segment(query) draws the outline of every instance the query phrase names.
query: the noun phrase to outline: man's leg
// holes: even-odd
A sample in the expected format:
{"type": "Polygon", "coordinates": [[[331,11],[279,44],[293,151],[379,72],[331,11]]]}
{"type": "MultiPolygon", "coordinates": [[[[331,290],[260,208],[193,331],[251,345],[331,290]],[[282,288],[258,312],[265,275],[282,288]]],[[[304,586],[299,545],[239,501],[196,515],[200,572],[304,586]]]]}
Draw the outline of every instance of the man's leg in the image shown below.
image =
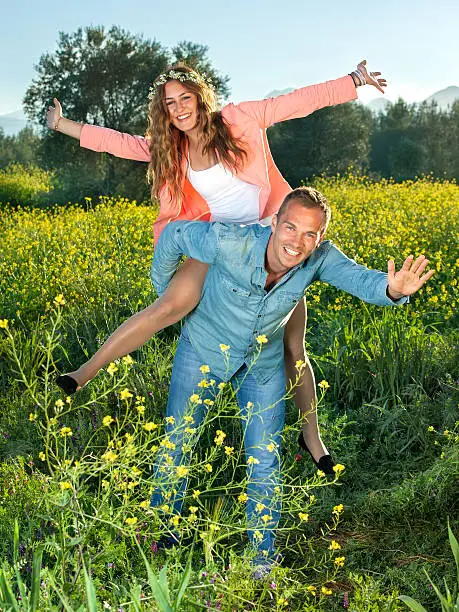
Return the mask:
{"type": "Polygon", "coordinates": [[[258,551],[256,562],[261,562],[264,558],[271,562],[275,557],[275,533],[280,517],[282,489],[282,476],[280,467],[281,447],[281,435],[285,420],[285,376],[282,368],[263,386],[257,382],[255,376],[243,368],[233,378],[232,382],[236,392],[241,415],[246,456],[248,484],[247,489],[247,520],[249,539],[258,551]]]}
{"type": "Polygon", "coordinates": [[[184,443],[191,447],[195,445],[199,436],[199,428],[203,421],[207,408],[204,399],[214,399],[217,387],[221,380],[213,376],[215,383],[211,388],[201,388],[197,385],[204,377],[200,370],[202,363],[194,350],[184,328],[178,344],[174,361],[166,413],[166,437],[162,442],[155,461],[154,477],[157,485],[151,500],[151,507],[159,507],[167,505],[166,512],[180,513],[187,481],[186,475],[182,476],[177,468],[186,468],[190,461],[190,454],[184,454],[183,449],[184,443]],[[191,402],[190,397],[194,394],[199,394],[201,403],[191,402]]]}

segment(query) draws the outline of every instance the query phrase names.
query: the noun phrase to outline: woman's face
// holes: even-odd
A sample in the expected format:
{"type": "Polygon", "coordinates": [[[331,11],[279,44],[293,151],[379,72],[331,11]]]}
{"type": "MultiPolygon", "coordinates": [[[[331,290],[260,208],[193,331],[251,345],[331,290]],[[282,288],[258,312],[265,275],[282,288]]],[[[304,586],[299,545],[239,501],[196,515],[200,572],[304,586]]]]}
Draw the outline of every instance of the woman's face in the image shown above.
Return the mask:
{"type": "Polygon", "coordinates": [[[192,130],[196,127],[198,119],[198,103],[197,96],[186,87],[186,83],[182,83],[176,80],[170,80],[165,85],[165,103],[168,110],[171,123],[178,129],[184,132],[188,132],[192,130]]]}

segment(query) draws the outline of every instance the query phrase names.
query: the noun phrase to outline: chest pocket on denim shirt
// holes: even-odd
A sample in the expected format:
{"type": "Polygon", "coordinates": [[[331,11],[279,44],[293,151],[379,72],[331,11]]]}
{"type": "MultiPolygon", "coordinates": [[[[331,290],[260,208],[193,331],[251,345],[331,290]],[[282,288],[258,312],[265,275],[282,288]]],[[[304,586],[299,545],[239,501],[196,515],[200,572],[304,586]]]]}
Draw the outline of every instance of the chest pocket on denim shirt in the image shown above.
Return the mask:
{"type": "Polygon", "coordinates": [[[246,298],[250,296],[250,291],[247,289],[237,284],[233,279],[228,277],[224,275],[221,275],[221,281],[224,287],[236,296],[238,296],[242,298],[246,298]]]}
{"type": "Polygon", "coordinates": [[[274,292],[270,300],[268,298],[267,312],[276,312],[280,315],[282,313],[286,315],[301,301],[304,295],[304,292],[293,292],[280,289],[274,292]]]}

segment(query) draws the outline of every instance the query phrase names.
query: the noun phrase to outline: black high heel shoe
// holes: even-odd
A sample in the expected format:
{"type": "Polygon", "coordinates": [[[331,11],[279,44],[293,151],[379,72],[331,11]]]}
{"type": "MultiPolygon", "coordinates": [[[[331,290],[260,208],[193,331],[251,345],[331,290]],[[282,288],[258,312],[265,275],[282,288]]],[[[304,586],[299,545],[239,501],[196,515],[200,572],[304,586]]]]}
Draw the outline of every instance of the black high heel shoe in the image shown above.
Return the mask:
{"type": "Polygon", "coordinates": [[[316,466],[316,467],[327,475],[331,475],[336,476],[333,467],[336,465],[331,455],[329,454],[324,455],[317,461],[315,460],[304,439],[302,431],[300,433],[298,439],[298,444],[300,448],[308,452],[316,466]]]}
{"type": "Polygon", "coordinates": [[[73,395],[77,391],[78,385],[77,381],[69,375],[61,375],[57,377],[55,383],[68,395],[73,395]]]}

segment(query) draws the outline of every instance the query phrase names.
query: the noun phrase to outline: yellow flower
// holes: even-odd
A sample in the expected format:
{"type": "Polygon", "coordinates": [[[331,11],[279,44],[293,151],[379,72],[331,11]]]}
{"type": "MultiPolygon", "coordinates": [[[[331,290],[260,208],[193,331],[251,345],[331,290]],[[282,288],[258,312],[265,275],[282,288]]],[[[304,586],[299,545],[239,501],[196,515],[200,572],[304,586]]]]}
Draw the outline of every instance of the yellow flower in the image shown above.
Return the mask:
{"type": "Polygon", "coordinates": [[[194,506],[193,506],[189,507],[190,514],[191,513],[196,514],[198,512],[199,508],[194,506]]]}
{"type": "Polygon", "coordinates": [[[229,456],[234,452],[234,447],[225,446],[225,454],[229,456]]]}
{"type": "Polygon", "coordinates": [[[329,383],[325,380],[323,380],[318,384],[319,388],[320,388],[324,391],[330,387],[329,383]]]}
{"type": "Polygon", "coordinates": [[[207,364],[200,366],[200,370],[202,374],[209,373],[210,371],[210,369],[209,365],[205,365],[207,364]]]}
{"type": "Polygon", "coordinates": [[[220,350],[225,353],[226,352],[230,349],[230,345],[227,345],[222,343],[222,344],[219,345],[220,350]]]}
{"type": "Polygon", "coordinates": [[[159,427],[158,426],[156,423],[152,422],[148,422],[144,424],[143,427],[147,432],[150,432],[155,430],[159,427]]]}
{"type": "Polygon", "coordinates": [[[341,557],[336,557],[334,561],[334,564],[338,567],[343,567],[344,565],[345,557],[343,556],[341,557]]]}
{"type": "Polygon", "coordinates": [[[217,446],[221,446],[223,444],[224,440],[226,437],[226,433],[221,430],[217,430],[216,433],[216,437],[215,435],[214,441],[217,446]]]}
{"type": "Polygon", "coordinates": [[[181,518],[177,515],[173,515],[175,516],[171,517],[169,521],[171,525],[178,526],[180,519],[181,518]]]}
{"type": "Polygon", "coordinates": [[[184,433],[190,434],[190,435],[195,433],[196,432],[196,428],[194,428],[186,427],[184,431],[186,432],[184,433]]]}
{"type": "Polygon", "coordinates": [[[192,424],[193,422],[194,424],[194,418],[192,416],[188,415],[187,415],[185,416],[184,417],[184,422],[192,424]]]}
{"type": "Polygon", "coordinates": [[[205,470],[209,473],[211,473],[213,470],[213,468],[211,464],[207,463],[205,466],[205,470]]]}
{"type": "Polygon", "coordinates": [[[136,402],[142,404],[145,402],[145,397],[141,396],[136,396],[136,402]]]}
{"type": "Polygon", "coordinates": [[[189,468],[182,466],[178,466],[176,470],[177,476],[182,477],[183,477],[189,474],[189,468]]]}
{"type": "Polygon", "coordinates": [[[150,506],[150,500],[145,500],[139,503],[139,507],[143,509],[148,509],[150,506]]]}
{"type": "Polygon", "coordinates": [[[241,493],[238,497],[238,501],[242,503],[244,503],[248,501],[248,495],[245,493],[241,493]]]}
{"type": "Polygon", "coordinates": [[[265,507],[265,505],[259,502],[259,503],[256,504],[256,508],[258,512],[261,512],[265,507]]]}
{"type": "Polygon", "coordinates": [[[343,464],[337,463],[339,464],[334,465],[333,467],[333,471],[338,475],[342,472],[344,471],[345,467],[343,464]]]}
{"type": "Polygon", "coordinates": [[[200,496],[201,492],[200,490],[193,490],[192,496],[195,500],[196,499],[200,496]]]}
{"type": "Polygon", "coordinates": [[[134,361],[133,358],[129,355],[127,355],[122,358],[122,362],[126,365],[129,366],[133,365],[134,361]]]}
{"type": "Polygon", "coordinates": [[[310,585],[305,589],[308,591],[313,594],[317,593],[316,592],[316,587],[314,585],[310,585]]]}
{"type": "Polygon", "coordinates": [[[57,306],[61,306],[65,305],[66,302],[64,298],[63,294],[58,294],[54,299],[54,304],[57,306]]]}
{"type": "Polygon", "coordinates": [[[323,478],[325,477],[325,473],[321,470],[317,470],[317,473],[318,477],[323,478]]]}
{"type": "Polygon", "coordinates": [[[253,407],[254,406],[253,402],[249,401],[248,401],[246,405],[246,408],[249,409],[253,407]]]}
{"type": "Polygon", "coordinates": [[[203,388],[207,388],[211,385],[210,384],[206,379],[202,379],[198,384],[198,387],[203,388]]]}
{"type": "Polygon", "coordinates": [[[223,390],[225,388],[226,384],[225,382],[220,382],[218,385],[218,389],[221,390],[223,390]]]}
{"type": "Polygon", "coordinates": [[[36,413],[30,413],[28,419],[30,419],[28,420],[32,422],[34,421],[38,418],[38,414],[36,413]]]}
{"type": "Polygon", "coordinates": [[[252,456],[249,456],[247,460],[247,464],[249,465],[258,464],[261,462],[258,459],[252,456]]]}
{"type": "Polygon", "coordinates": [[[268,342],[268,340],[265,334],[261,334],[256,337],[256,340],[259,345],[262,345],[268,342]]]}
{"type": "Polygon", "coordinates": [[[214,405],[214,401],[209,399],[205,399],[203,403],[208,406],[212,406],[214,405]]]}
{"type": "Polygon", "coordinates": [[[200,395],[194,394],[192,394],[189,399],[191,403],[195,403],[199,404],[203,402],[202,401],[199,396],[200,395]]]}
{"type": "Polygon", "coordinates": [[[309,514],[300,512],[298,515],[301,521],[307,522],[309,519],[309,514]]]}
{"type": "Polygon", "coordinates": [[[107,370],[108,374],[112,376],[118,371],[118,368],[115,363],[112,362],[108,365],[107,370]]]}
{"type": "Polygon", "coordinates": [[[165,418],[165,422],[169,424],[175,424],[175,418],[173,416],[169,416],[165,418]]]}
{"type": "Polygon", "coordinates": [[[337,542],[338,541],[332,540],[329,546],[329,550],[337,550],[341,549],[341,545],[337,542]]]}
{"type": "Polygon", "coordinates": [[[40,452],[39,455],[38,454],[40,460],[43,461],[46,459],[45,453],[44,452],[40,452]]]}
{"type": "Polygon", "coordinates": [[[0,329],[7,329],[8,327],[8,319],[0,319],[0,329]]]}
{"type": "Polygon", "coordinates": [[[55,406],[58,408],[63,408],[65,404],[64,403],[61,399],[59,399],[55,402],[55,406]]]}
{"type": "Polygon", "coordinates": [[[133,397],[133,394],[126,388],[120,392],[120,399],[123,400],[127,400],[133,397]]]}
{"type": "Polygon", "coordinates": [[[107,462],[112,463],[117,459],[118,455],[112,451],[108,451],[102,455],[102,458],[107,462]]]}
{"type": "Polygon", "coordinates": [[[338,504],[333,507],[333,514],[339,514],[343,512],[344,508],[343,504],[338,504]]]}
{"type": "Polygon", "coordinates": [[[62,481],[64,482],[60,482],[60,488],[63,490],[72,489],[72,485],[67,481],[62,481]]]}
{"type": "Polygon", "coordinates": [[[295,364],[295,368],[299,371],[303,369],[305,366],[306,365],[304,361],[302,360],[297,360],[295,364]]]}
{"type": "Polygon", "coordinates": [[[160,508],[162,511],[166,513],[169,512],[169,505],[167,504],[163,504],[160,508]]]}
{"type": "Polygon", "coordinates": [[[101,485],[103,489],[105,489],[109,488],[110,483],[108,482],[110,481],[108,481],[104,479],[103,481],[102,479],[101,485]]]}
{"type": "Polygon", "coordinates": [[[71,428],[67,427],[62,427],[59,432],[60,435],[64,437],[72,436],[72,432],[71,428]]]}
{"type": "Polygon", "coordinates": [[[276,445],[275,444],[271,442],[271,443],[267,445],[266,450],[267,448],[268,452],[272,452],[276,449],[276,445]]]}
{"type": "Polygon", "coordinates": [[[324,586],[322,586],[321,590],[322,594],[326,595],[330,595],[332,594],[332,590],[324,586]]]}
{"type": "Polygon", "coordinates": [[[431,425],[430,425],[427,430],[429,432],[434,432],[435,430],[435,428],[431,425]]]}
{"type": "Polygon", "coordinates": [[[145,413],[146,407],[144,405],[140,404],[138,404],[137,406],[136,404],[136,409],[139,414],[142,415],[145,413]]]}
{"type": "Polygon", "coordinates": [[[109,427],[114,421],[113,417],[109,415],[108,415],[104,417],[102,421],[103,426],[109,427]]]}
{"type": "MultiPolygon", "coordinates": [[[[54,426],[57,425],[57,419],[54,417],[49,420],[49,424],[50,426],[54,426]]],[[[35,418],[37,418],[37,415],[34,415],[35,417],[34,419],[30,419],[30,415],[29,414],[29,419],[31,420],[35,420],[35,418]]]]}
{"type": "Polygon", "coordinates": [[[139,520],[135,517],[129,517],[125,519],[125,523],[132,526],[133,525],[135,525],[138,521],[139,520]]]}
{"type": "Polygon", "coordinates": [[[266,515],[261,516],[262,521],[266,524],[273,519],[271,515],[264,514],[266,515]]]}
{"type": "Polygon", "coordinates": [[[263,537],[262,533],[258,530],[256,530],[253,535],[255,539],[260,541],[264,538],[263,537]]]}
{"type": "Polygon", "coordinates": [[[287,606],[289,601],[282,596],[277,600],[277,604],[280,606],[287,606]]]}

